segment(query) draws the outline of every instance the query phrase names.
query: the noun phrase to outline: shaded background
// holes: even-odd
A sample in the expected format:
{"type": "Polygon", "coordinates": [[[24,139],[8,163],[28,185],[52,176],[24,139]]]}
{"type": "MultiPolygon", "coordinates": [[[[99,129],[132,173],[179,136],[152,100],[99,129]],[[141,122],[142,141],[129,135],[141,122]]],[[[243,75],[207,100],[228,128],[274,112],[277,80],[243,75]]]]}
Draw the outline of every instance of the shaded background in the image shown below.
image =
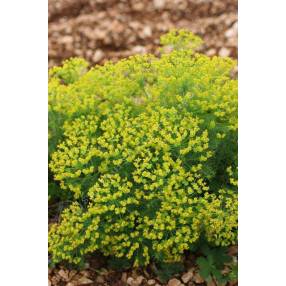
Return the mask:
{"type": "Polygon", "coordinates": [[[237,57],[237,0],[49,0],[49,67],[60,64],[64,59],[75,56],[80,56],[86,59],[92,64],[105,62],[107,60],[116,60],[133,54],[150,52],[154,52],[159,42],[159,37],[171,28],[186,28],[200,36],[204,39],[205,43],[201,51],[209,55],[215,55],[237,57]]]}

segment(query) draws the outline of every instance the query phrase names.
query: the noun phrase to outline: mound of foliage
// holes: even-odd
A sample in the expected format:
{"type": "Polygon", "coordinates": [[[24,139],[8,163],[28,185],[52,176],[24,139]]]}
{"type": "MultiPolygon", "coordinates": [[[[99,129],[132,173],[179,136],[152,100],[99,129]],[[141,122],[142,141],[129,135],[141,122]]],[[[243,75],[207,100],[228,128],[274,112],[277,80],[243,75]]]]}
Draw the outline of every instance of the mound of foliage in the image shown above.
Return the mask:
{"type": "Polygon", "coordinates": [[[88,63],[81,59],[71,59],[49,71],[49,202],[68,199],[71,203],[62,212],[58,223],[52,225],[49,234],[49,251],[54,263],[65,261],[76,264],[81,263],[88,254],[99,251],[105,255],[130,261],[134,266],[147,265],[150,261],[173,262],[180,261],[185,253],[202,240],[213,246],[228,246],[237,242],[237,81],[232,74],[236,62],[228,58],[210,57],[194,52],[202,42],[200,38],[184,30],[170,32],[161,38],[161,56],[147,55],[134,56],[116,63],[108,63],[88,69],[88,63]]]}

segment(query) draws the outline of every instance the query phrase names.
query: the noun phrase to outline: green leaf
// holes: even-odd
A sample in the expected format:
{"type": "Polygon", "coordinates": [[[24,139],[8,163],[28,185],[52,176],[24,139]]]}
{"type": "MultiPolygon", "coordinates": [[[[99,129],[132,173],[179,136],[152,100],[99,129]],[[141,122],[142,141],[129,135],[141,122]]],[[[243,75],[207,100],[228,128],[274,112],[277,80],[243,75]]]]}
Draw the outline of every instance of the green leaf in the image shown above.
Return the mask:
{"type": "Polygon", "coordinates": [[[165,283],[172,277],[176,274],[179,274],[183,272],[184,271],[184,267],[183,264],[179,262],[175,263],[165,263],[161,262],[160,264],[156,264],[155,274],[158,276],[159,280],[163,283],[165,283]]]}
{"type": "Polygon", "coordinates": [[[206,245],[203,245],[201,249],[204,255],[207,256],[207,257],[210,262],[210,263],[214,263],[218,268],[222,268],[223,267],[225,263],[227,263],[231,261],[231,255],[230,257],[227,253],[227,248],[223,247],[222,247],[211,249],[206,245]]]}
{"type": "Polygon", "coordinates": [[[227,248],[222,247],[218,248],[215,248],[211,249],[208,245],[204,244],[203,243],[200,249],[205,256],[199,257],[196,261],[200,269],[199,271],[201,276],[207,281],[209,281],[213,278],[217,281],[218,285],[222,286],[226,284],[229,280],[229,276],[227,275],[224,276],[221,272],[223,270],[225,263],[226,263],[230,262],[231,258],[227,253],[227,248]]]}
{"type": "Polygon", "coordinates": [[[201,276],[205,279],[209,278],[211,274],[211,267],[208,260],[207,259],[203,257],[199,257],[196,261],[200,269],[199,272],[201,276]]]}

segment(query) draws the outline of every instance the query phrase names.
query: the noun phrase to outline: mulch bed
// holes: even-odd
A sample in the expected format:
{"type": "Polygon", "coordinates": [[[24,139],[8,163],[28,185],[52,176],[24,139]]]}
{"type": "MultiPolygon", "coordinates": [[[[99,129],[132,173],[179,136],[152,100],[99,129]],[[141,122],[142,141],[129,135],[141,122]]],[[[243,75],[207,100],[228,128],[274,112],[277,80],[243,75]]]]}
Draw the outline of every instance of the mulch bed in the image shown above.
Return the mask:
{"type": "MultiPolygon", "coordinates": [[[[171,278],[163,284],[155,274],[152,265],[144,269],[140,268],[123,271],[118,271],[114,270],[109,267],[106,259],[99,254],[97,254],[89,258],[83,270],[70,269],[66,266],[59,266],[49,269],[49,286],[78,286],[83,285],[116,286],[185,286],[183,285],[192,286],[218,286],[212,281],[208,283],[199,275],[198,270],[194,262],[197,258],[193,255],[187,256],[184,262],[184,272],[171,278]]],[[[237,259],[237,246],[229,247],[229,254],[237,259]]],[[[237,282],[230,282],[225,286],[238,286],[237,282]]]]}
{"type": "Polygon", "coordinates": [[[141,53],[154,52],[159,43],[159,37],[172,28],[186,28],[201,36],[206,42],[201,51],[211,56],[216,55],[237,57],[237,0],[49,0],[49,66],[59,65],[66,58],[77,56],[84,57],[92,64],[103,63],[108,60],[117,60],[135,54],[141,53]]]}

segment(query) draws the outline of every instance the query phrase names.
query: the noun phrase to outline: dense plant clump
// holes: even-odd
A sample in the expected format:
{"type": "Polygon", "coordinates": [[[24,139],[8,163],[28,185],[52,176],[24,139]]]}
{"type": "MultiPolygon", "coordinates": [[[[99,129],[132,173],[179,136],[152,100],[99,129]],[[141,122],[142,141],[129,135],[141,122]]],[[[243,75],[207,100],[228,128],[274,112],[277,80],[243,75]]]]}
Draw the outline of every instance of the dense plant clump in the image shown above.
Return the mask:
{"type": "Polygon", "coordinates": [[[150,55],[134,56],[116,63],[111,63],[87,69],[88,64],[83,59],[72,59],[57,67],[50,70],[49,87],[49,160],[50,184],[54,185],[49,200],[57,200],[61,195],[68,196],[72,202],[62,213],[59,222],[51,227],[49,235],[49,250],[55,263],[62,261],[79,264],[86,255],[98,250],[106,255],[130,260],[135,266],[145,265],[154,260],[168,262],[179,261],[185,252],[203,238],[211,245],[224,246],[235,244],[237,239],[237,80],[231,75],[236,62],[228,58],[208,57],[193,51],[202,41],[188,31],[172,31],[161,38],[162,48],[160,58],[150,55]]]}

